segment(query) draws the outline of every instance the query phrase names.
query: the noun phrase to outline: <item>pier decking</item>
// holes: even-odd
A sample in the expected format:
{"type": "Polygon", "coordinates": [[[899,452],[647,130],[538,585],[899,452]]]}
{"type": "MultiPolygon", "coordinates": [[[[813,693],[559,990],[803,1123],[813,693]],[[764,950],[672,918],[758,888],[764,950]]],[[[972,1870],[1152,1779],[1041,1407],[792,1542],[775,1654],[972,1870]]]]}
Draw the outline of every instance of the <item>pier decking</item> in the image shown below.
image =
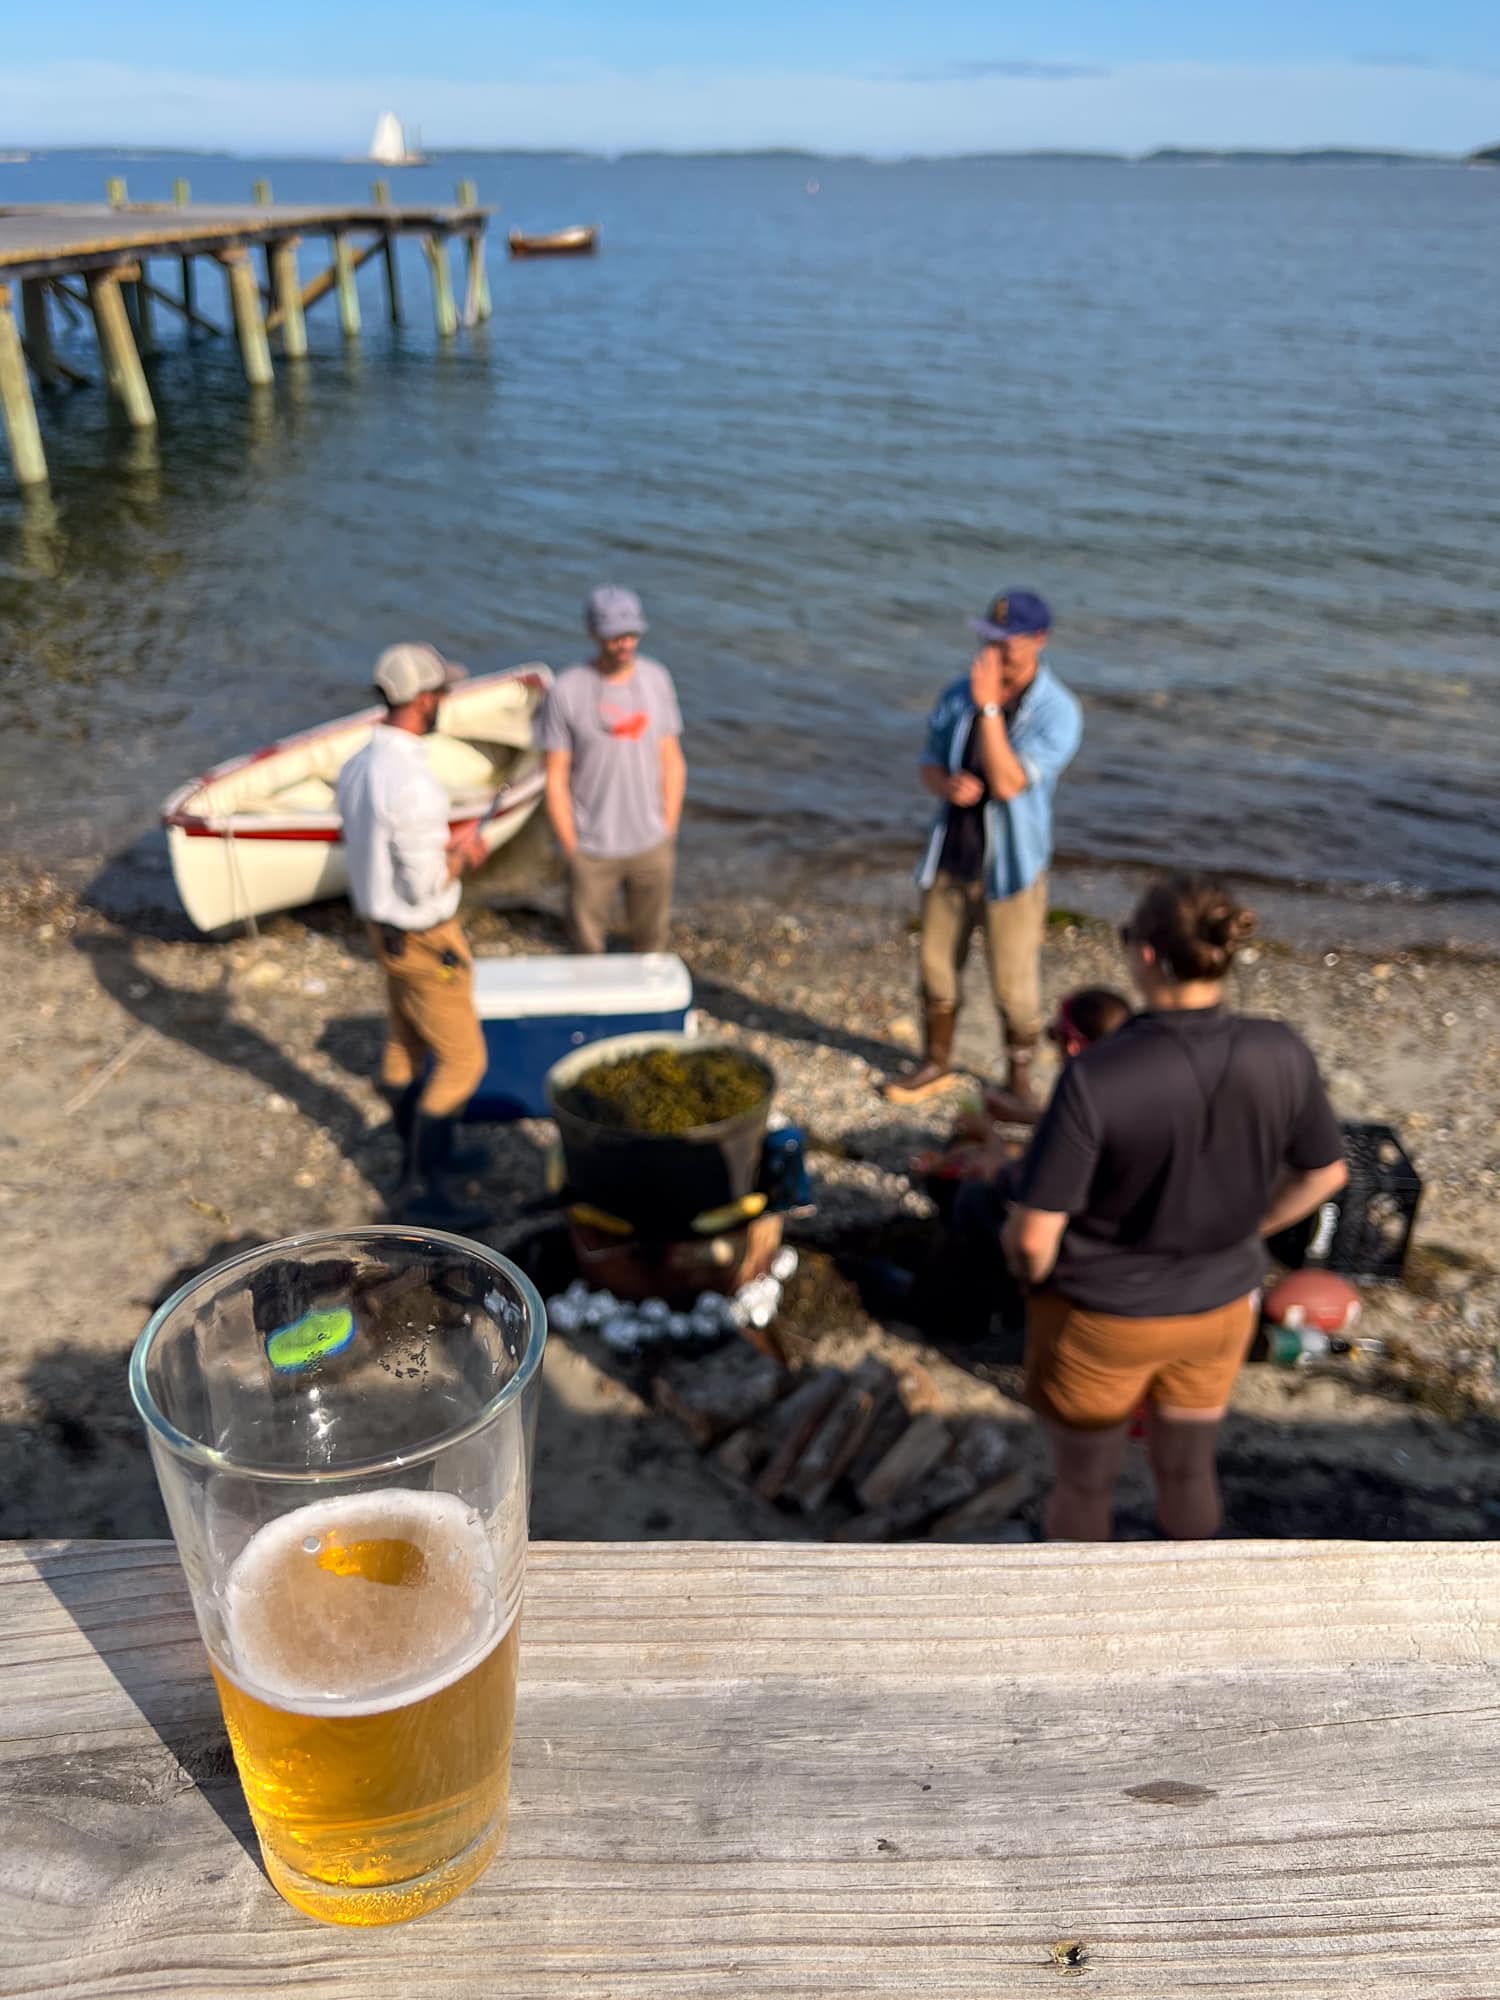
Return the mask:
{"type": "Polygon", "coordinates": [[[0,207],[0,415],[16,480],[21,486],[45,483],[48,471],[30,378],[49,389],[90,386],[90,378],[55,352],[52,334],[54,308],[76,323],[92,318],[106,382],[132,426],[150,428],[157,418],[141,355],[153,351],[155,308],[178,314],[191,334],[217,335],[225,331],[199,308],[195,281],[200,259],[222,270],[248,384],[262,390],[273,382],[272,335],[288,360],[307,355],[305,312],[326,296],[335,296],[345,339],[358,338],[361,322],[355,273],[370,257],[384,256],[388,313],[397,323],[403,315],[394,243],[403,234],[420,240],[429,265],[437,330],[444,339],[489,317],[491,305],[484,263],[484,235],[491,211],[478,205],[472,183],[459,183],[455,204],[391,205],[384,183],[375,183],[369,205],[273,204],[267,183],[256,183],[256,201],[245,206],[191,205],[183,182],[172,204],[128,203],[117,181],[105,205],[45,204],[0,207]],[[299,247],[310,236],[328,240],[328,265],[304,284],[299,268],[299,247]],[[448,246],[455,238],[464,244],[466,272],[462,308],[455,296],[448,246]],[[165,259],[180,273],[176,291],[156,282],[165,259]]]}

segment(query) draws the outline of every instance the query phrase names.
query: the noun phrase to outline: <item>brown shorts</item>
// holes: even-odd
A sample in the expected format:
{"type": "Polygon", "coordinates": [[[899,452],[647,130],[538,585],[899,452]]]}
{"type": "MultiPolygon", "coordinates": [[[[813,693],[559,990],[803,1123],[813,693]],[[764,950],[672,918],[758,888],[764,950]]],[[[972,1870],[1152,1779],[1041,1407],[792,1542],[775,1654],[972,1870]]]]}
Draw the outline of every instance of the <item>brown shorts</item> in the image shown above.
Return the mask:
{"type": "Polygon", "coordinates": [[[1028,1300],[1025,1369],[1027,1401],[1038,1413],[1066,1427],[1081,1430],[1106,1429],[1125,1422],[1144,1401],[1180,1410],[1217,1410],[1226,1405],[1255,1329],[1256,1294],[1247,1295],[1210,1311],[1191,1315],[1133,1318],[1084,1310],[1054,1291],[1042,1291],[1028,1300]]]}

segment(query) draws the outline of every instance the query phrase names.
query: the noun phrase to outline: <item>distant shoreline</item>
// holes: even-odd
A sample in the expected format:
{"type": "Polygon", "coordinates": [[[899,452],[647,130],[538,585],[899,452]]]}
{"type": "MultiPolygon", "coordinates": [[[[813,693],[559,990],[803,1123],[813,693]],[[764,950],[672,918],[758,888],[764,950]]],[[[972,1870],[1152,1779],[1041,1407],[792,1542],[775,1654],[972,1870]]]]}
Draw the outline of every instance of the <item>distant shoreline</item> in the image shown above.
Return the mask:
{"type": "MultiPolygon", "coordinates": [[[[455,159],[514,159],[598,161],[749,161],[886,166],[977,164],[1016,162],[1149,166],[1350,166],[1455,167],[1500,164],[1500,147],[1490,146],[1454,153],[1330,147],[1274,149],[1240,148],[1209,149],[1163,146],[1142,153],[1056,148],[878,155],[793,148],[693,149],[645,148],[599,151],[575,147],[542,148],[475,146],[449,146],[427,150],[428,164],[455,159]]],[[[296,152],[112,145],[26,147],[19,139],[15,147],[32,161],[47,159],[182,159],[349,163],[345,153],[296,152]]]]}

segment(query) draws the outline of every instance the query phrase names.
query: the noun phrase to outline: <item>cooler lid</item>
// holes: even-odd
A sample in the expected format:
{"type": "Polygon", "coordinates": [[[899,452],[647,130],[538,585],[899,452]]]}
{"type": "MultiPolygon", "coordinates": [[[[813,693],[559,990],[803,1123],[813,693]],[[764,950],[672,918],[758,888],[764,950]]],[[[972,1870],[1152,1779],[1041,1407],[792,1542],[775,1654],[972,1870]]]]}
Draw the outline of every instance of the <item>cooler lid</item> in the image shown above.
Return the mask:
{"type": "Polygon", "coordinates": [[[685,1012],[692,1004],[692,983],[685,962],[671,953],[498,958],[476,958],[474,972],[474,992],[477,1013],[482,1021],[565,1016],[615,1016],[685,1012]]]}

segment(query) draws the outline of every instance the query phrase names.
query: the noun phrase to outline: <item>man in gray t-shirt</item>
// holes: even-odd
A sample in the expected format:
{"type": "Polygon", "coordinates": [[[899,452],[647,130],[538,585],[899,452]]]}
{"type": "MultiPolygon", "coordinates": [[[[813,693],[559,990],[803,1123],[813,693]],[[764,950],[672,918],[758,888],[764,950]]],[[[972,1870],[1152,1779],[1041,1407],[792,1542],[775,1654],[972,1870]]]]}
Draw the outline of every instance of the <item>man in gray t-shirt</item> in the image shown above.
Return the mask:
{"type": "Polygon", "coordinates": [[[597,646],[593,661],[569,667],[558,676],[542,710],[536,741],[545,754],[547,813],[569,867],[569,925],[576,951],[602,953],[614,898],[623,889],[629,942],[637,952],[665,949],[670,915],[676,838],[685,792],[686,768],[680,744],[681,718],[672,679],[663,665],[638,653],[639,638],[646,628],[639,599],[628,590],[606,585],[590,594],[585,623],[597,646]]]}

